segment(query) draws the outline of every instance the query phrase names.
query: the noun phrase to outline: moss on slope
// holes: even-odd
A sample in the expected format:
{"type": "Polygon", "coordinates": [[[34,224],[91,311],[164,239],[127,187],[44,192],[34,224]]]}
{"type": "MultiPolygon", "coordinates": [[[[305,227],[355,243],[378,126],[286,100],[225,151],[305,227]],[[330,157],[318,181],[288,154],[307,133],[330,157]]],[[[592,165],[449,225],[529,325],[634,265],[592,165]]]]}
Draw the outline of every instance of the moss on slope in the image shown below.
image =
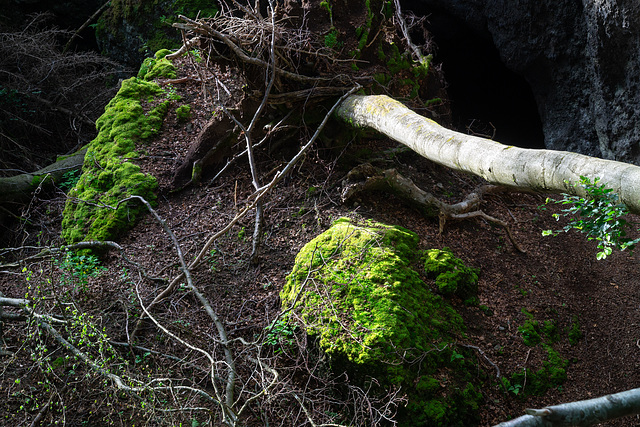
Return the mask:
{"type": "Polygon", "coordinates": [[[157,187],[156,178],[141,171],[140,167],[131,161],[139,155],[136,151],[136,143],[149,139],[157,133],[168,110],[169,100],[158,99],[165,91],[156,84],[145,80],[146,75],[153,73],[157,76],[175,75],[175,70],[166,59],[160,59],[155,63],[162,67],[161,74],[152,65],[143,75],[123,81],[120,90],[105,108],[105,112],[97,121],[98,136],[88,145],[81,176],[75,187],[70,191],[63,215],[62,236],[69,244],[85,240],[108,240],[116,237],[133,223],[143,208],[139,202],[127,202],[115,210],[102,206],[106,205],[115,206],[121,200],[132,195],[138,195],[152,202],[155,200],[154,192],[157,187]]]}
{"type": "Polygon", "coordinates": [[[280,295],[285,309],[295,302],[295,311],[309,334],[317,337],[321,348],[330,356],[333,370],[348,370],[350,378],[365,384],[374,376],[381,384],[380,392],[384,393],[391,387],[401,387],[409,399],[408,405],[400,410],[400,425],[439,425],[444,426],[469,425],[476,422],[476,412],[481,396],[471,382],[472,357],[465,357],[465,352],[454,345],[455,336],[461,334],[464,328],[461,318],[446,301],[432,292],[410,265],[417,257],[418,235],[405,229],[373,223],[358,226],[347,219],[339,219],[331,228],[308,243],[297,256],[295,265],[280,295]],[[413,366],[418,359],[420,367],[413,366]]]}

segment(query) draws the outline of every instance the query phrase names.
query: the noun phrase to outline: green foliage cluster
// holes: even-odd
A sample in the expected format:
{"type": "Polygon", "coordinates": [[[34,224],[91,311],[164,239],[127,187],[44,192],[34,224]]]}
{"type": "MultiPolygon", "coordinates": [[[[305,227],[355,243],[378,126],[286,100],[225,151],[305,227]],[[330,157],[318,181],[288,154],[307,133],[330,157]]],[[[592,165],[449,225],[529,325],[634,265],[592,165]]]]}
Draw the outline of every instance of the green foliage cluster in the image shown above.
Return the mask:
{"type": "Polygon", "coordinates": [[[294,342],[294,336],[297,326],[285,319],[280,319],[273,322],[265,329],[266,335],[264,340],[264,344],[275,347],[275,354],[282,352],[284,348],[290,348],[294,342]]]}
{"type": "Polygon", "coordinates": [[[331,49],[340,49],[343,45],[342,41],[338,41],[338,39],[339,34],[337,30],[338,29],[333,28],[329,31],[329,33],[325,35],[324,40],[325,46],[331,49]]]}
{"type": "Polygon", "coordinates": [[[377,378],[384,390],[399,386],[408,394],[409,402],[400,415],[402,425],[467,425],[474,422],[481,397],[472,382],[475,358],[466,356],[466,350],[457,350],[453,344],[456,335],[461,334],[464,328],[461,318],[449,304],[431,291],[410,264],[417,259],[418,235],[405,229],[371,222],[359,225],[343,217],[335,222],[331,228],[305,245],[296,258],[296,263],[281,293],[283,310],[292,305],[308,334],[317,337],[321,349],[330,357],[332,368],[338,371],[348,370],[350,378],[365,384],[370,377],[377,378]],[[421,359],[421,370],[416,370],[408,361],[421,359]]]}
{"type": "Polygon", "coordinates": [[[76,252],[66,252],[62,258],[55,263],[62,272],[61,279],[62,286],[70,286],[74,292],[82,291],[86,292],[89,279],[100,275],[106,268],[100,265],[98,258],[93,255],[87,255],[76,252]]]}
{"type": "Polygon", "coordinates": [[[561,232],[566,232],[572,230],[577,230],[587,235],[588,240],[597,240],[599,251],[596,259],[603,259],[612,254],[613,249],[624,250],[628,249],[633,250],[640,240],[627,238],[627,231],[630,224],[624,217],[629,213],[628,209],[619,199],[619,195],[603,184],[599,185],[599,178],[595,178],[592,182],[588,177],[580,176],[580,184],[586,193],[584,197],[568,195],[566,194],[558,201],[547,199],[547,203],[553,202],[567,206],[560,214],[553,214],[557,221],[561,217],[569,217],[578,216],[575,218],[571,218],[568,224],[561,230],[554,231],[548,230],[543,231],[543,235],[556,235],[561,232]]]}
{"type": "Polygon", "coordinates": [[[456,295],[468,303],[477,303],[478,280],[479,270],[475,268],[466,267],[462,261],[454,256],[452,252],[448,247],[441,249],[433,249],[425,251],[425,258],[424,267],[425,271],[429,277],[434,279],[439,290],[443,295],[456,295]]]}
{"type": "MultiPolygon", "coordinates": [[[[411,87],[409,98],[414,98],[418,96],[421,85],[424,85],[428,76],[432,59],[432,55],[427,55],[421,64],[413,60],[409,52],[402,52],[396,43],[387,44],[379,43],[377,49],[377,55],[379,60],[385,62],[388,68],[388,73],[379,73],[373,76],[376,82],[382,86],[386,86],[393,80],[395,76],[404,76],[399,81],[400,85],[411,87]]],[[[435,99],[426,101],[426,105],[430,105],[442,101],[439,99],[435,99]]]]}
{"type": "Polygon", "coordinates": [[[65,192],[70,191],[77,183],[80,177],[80,171],[71,170],[63,174],[62,181],[58,184],[60,188],[65,192]]]}
{"type": "MultiPolygon", "coordinates": [[[[63,323],[28,321],[24,327],[24,339],[19,344],[16,353],[21,352],[33,362],[29,370],[18,370],[19,375],[5,398],[21,404],[16,414],[4,413],[5,425],[17,425],[25,419],[26,412],[32,418],[43,410],[55,416],[46,418],[45,425],[64,424],[65,420],[78,420],[76,408],[69,404],[77,396],[82,399],[88,388],[80,387],[69,390],[68,399],[50,399],[51,395],[60,392],[60,384],[83,383],[92,384],[100,389],[101,397],[90,411],[79,410],[82,423],[71,423],[77,425],[134,425],[137,419],[150,419],[155,416],[158,405],[166,405],[166,400],[160,401],[161,396],[158,392],[143,386],[150,383],[154,367],[150,352],[127,356],[113,346],[104,326],[105,320],[102,316],[95,316],[82,311],[76,304],[78,297],[60,291],[60,284],[67,284],[72,288],[81,289],[86,278],[99,274],[103,269],[94,257],[85,257],[75,252],[66,252],[56,263],[65,276],[60,283],[53,283],[49,271],[32,271],[24,268],[27,289],[24,297],[32,301],[34,311],[48,314],[60,319],[65,319],[63,323]],[[61,351],[61,347],[42,326],[50,323],[62,337],[89,358],[93,364],[93,368],[88,365],[84,359],[70,351],[61,351]],[[130,393],[126,396],[95,368],[120,377],[127,386],[138,387],[143,391],[130,393]],[[129,398],[133,398],[133,406],[125,411],[122,403],[129,398]]],[[[7,358],[6,368],[14,364],[12,372],[22,365],[23,357],[7,358]]],[[[131,280],[124,273],[122,279],[131,280]]]]}
{"type": "MultiPolygon", "coordinates": [[[[156,84],[146,80],[146,74],[123,81],[120,90],[105,108],[105,112],[96,122],[98,136],[89,144],[85,158],[82,173],[75,187],[70,191],[63,215],[62,236],[69,244],[85,240],[108,240],[114,238],[133,223],[143,208],[140,204],[128,202],[113,209],[120,200],[132,195],[138,195],[154,203],[157,184],[155,177],[141,172],[140,167],[131,161],[137,157],[136,144],[152,137],[157,133],[168,110],[169,100],[157,100],[165,91],[156,84]]],[[[152,67],[146,73],[157,75],[156,68],[152,67]]],[[[166,66],[158,64],[164,71],[171,71],[166,66]]]]}

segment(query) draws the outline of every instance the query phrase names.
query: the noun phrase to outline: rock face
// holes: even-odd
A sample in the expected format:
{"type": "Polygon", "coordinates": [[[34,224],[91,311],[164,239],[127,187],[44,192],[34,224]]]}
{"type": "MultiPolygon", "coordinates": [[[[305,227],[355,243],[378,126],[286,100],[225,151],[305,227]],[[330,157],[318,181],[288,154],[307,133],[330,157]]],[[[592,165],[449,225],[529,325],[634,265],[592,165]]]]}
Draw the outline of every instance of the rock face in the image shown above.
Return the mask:
{"type": "Polygon", "coordinates": [[[178,21],[177,15],[181,14],[193,18],[197,16],[204,17],[214,16],[218,9],[215,2],[204,0],[112,0],[110,6],[99,18],[96,28],[96,36],[99,47],[103,53],[113,59],[127,64],[134,67],[138,67],[144,58],[148,57],[158,50],[165,48],[171,49],[179,47],[181,43],[180,32],[172,27],[172,23],[178,21]]]}
{"type": "Polygon", "coordinates": [[[640,164],[640,128],[636,125],[640,117],[640,3],[634,0],[417,0],[406,3],[404,7],[425,15],[432,14],[428,20],[437,19],[438,14],[446,14],[462,21],[477,35],[491,39],[506,66],[526,79],[533,91],[543,125],[546,148],[573,151],[595,156],[640,164]]]}

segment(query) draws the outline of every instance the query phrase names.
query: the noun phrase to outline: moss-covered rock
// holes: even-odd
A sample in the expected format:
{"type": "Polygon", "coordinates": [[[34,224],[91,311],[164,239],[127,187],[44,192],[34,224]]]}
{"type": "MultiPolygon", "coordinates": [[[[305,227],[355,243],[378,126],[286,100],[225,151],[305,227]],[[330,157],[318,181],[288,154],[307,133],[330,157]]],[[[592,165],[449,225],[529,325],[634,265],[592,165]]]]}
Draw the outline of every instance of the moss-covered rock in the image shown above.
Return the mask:
{"type": "Polygon", "coordinates": [[[331,228],[308,243],[297,256],[295,265],[281,293],[284,310],[295,303],[294,311],[309,335],[317,337],[320,348],[329,356],[333,370],[348,370],[350,379],[366,385],[375,377],[382,388],[378,391],[386,393],[389,388],[400,387],[409,399],[408,405],[400,410],[400,425],[434,425],[443,426],[470,425],[476,422],[476,412],[481,396],[472,383],[473,359],[453,343],[464,331],[462,319],[447,302],[431,291],[411,265],[417,258],[418,235],[405,229],[376,223],[356,224],[344,218],[335,222],[331,228]]]}
{"type": "Polygon", "coordinates": [[[139,202],[128,202],[122,205],[116,210],[103,206],[115,206],[121,200],[132,195],[138,195],[153,203],[155,199],[154,191],[158,187],[155,177],[143,173],[138,165],[131,161],[137,157],[136,143],[149,139],[159,131],[168,109],[169,101],[162,98],[165,91],[155,83],[147,81],[146,77],[151,74],[158,76],[175,75],[175,68],[161,62],[167,59],[161,59],[156,64],[161,70],[152,66],[139,76],[123,81],[120,90],[105,108],[105,113],[95,122],[99,134],[88,146],[81,175],[75,187],[70,191],[63,215],[62,236],[69,244],[84,240],[107,240],[115,238],[119,234],[131,226],[143,207],[139,202]]]}

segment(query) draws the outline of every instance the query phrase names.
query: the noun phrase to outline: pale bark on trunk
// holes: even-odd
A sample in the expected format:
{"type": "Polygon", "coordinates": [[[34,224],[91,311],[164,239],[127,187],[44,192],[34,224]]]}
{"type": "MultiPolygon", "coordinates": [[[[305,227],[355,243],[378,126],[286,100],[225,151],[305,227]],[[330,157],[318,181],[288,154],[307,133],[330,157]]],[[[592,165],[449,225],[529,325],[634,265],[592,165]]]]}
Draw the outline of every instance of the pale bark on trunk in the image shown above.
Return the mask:
{"type": "Polygon", "coordinates": [[[562,404],[539,409],[527,409],[529,414],[500,424],[494,427],[544,427],[567,426],[589,426],[613,419],[640,413],[640,388],[592,399],[562,404]]]}
{"type": "Polygon", "coordinates": [[[491,183],[545,193],[551,192],[584,195],[584,189],[577,184],[581,175],[593,180],[600,177],[600,182],[618,193],[622,202],[634,213],[640,213],[640,167],[631,164],[601,159],[570,152],[535,149],[527,149],[504,145],[492,140],[464,134],[447,129],[409,109],[401,103],[387,96],[365,96],[353,95],[343,102],[337,112],[338,116],[354,126],[371,128],[407,146],[429,160],[456,170],[472,173],[485,179],[491,183]]]}

